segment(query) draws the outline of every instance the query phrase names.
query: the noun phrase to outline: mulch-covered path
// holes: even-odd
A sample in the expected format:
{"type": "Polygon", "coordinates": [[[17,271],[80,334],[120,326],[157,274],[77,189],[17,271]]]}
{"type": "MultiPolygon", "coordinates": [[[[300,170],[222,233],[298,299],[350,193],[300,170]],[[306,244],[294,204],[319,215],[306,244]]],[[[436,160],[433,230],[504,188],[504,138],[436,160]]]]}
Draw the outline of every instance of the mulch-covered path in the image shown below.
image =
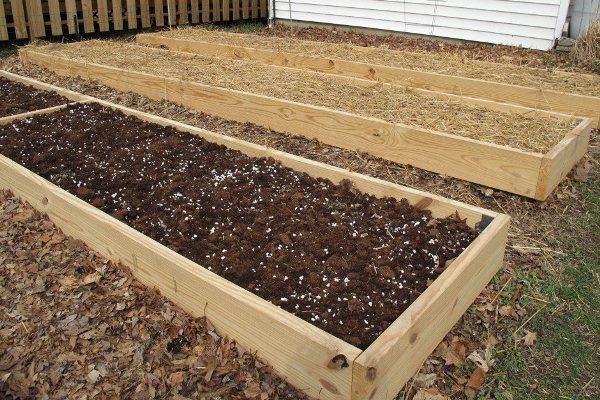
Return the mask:
{"type": "Polygon", "coordinates": [[[0,191],[0,399],[94,399],[116,398],[139,399],[167,398],[230,399],[302,399],[306,397],[272,373],[271,368],[231,340],[218,336],[210,322],[203,318],[193,318],[154,291],[148,289],[131,277],[126,268],[109,262],[89,249],[81,242],[65,236],[47,218],[6,192],[0,191]]]}

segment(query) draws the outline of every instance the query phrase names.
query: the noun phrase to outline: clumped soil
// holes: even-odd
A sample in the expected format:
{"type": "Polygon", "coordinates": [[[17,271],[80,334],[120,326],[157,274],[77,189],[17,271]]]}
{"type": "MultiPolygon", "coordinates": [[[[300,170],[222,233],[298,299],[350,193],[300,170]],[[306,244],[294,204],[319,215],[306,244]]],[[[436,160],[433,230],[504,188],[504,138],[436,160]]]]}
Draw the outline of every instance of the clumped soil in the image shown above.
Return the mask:
{"type": "Polygon", "coordinates": [[[576,127],[579,122],[576,118],[559,118],[555,116],[494,111],[478,105],[465,104],[454,98],[441,98],[428,96],[405,87],[358,80],[308,71],[276,67],[251,61],[226,59],[164,50],[109,41],[92,40],[87,42],[37,47],[36,51],[90,63],[95,63],[167,77],[180,79],[233,90],[237,90],[339,110],[367,117],[377,118],[393,123],[398,123],[452,134],[534,152],[546,153],[576,127]]]}
{"type": "Polygon", "coordinates": [[[176,398],[195,399],[306,399],[305,395],[283,381],[270,367],[232,340],[219,337],[210,322],[204,318],[194,318],[154,291],[150,290],[132,277],[127,268],[112,264],[89,249],[80,241],[67,237],[44,216],[6,192],[0,190],[0,399],[126,399],[139,400],[176,398]]]}
{"type": "Polygon", "coordinates": [[[357,192],[350,184],[338,185],[288,169],[269,159],[256,159],[205,141],[199,137],[144,122],[95,105],[74,105],[51,115],[40,115],[2,127],[0,131],[0,153],[12,159],[212,271],[356,346],[364,349],[410,305],[444,269],[448,262],[463,252],[477,235],[457,214],[434,220],[429,211],[413,208],[406,200],[380,199],[357,192]]]}
{"type": "Polygon", "coordinates": [[[0,95],[2,98],[2,102],[0,102],[0,118],[56,106],[69,103],[68,99],[55,93],[36,89],[30,86],[9,80],[0,76],[0,95]]]}

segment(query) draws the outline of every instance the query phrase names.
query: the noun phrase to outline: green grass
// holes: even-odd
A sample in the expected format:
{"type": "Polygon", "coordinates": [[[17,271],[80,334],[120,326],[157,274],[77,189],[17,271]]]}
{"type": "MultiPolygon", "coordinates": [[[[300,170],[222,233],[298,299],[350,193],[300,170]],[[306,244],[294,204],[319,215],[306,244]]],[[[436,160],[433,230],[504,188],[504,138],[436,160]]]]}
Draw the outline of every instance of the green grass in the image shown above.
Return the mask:
{"type": "MultiPolygon", "coordinates": [[[[538,333],[538,338],[529,349],[521,343],[515,344],[509,339],[504,352],[498,355],[498,363],[495,367],[498,383],[492,394],[496,399],[600,399],[600,213],[600,173],[596,169],[586,183],[577,183],[577,189],[582,195],[585,205],[585,212],[567,213],[557,223],[557,235],[551,242],[566,255],[550,259],[551,270],[526,274],[516,273],[525,295],[521,304],[529,310],[529,316],[544,307],[524,328],[538,333]],[[531,297],[543,298],[548,302],[531,299],[531,297]]],[[[515,324],[508,322],[498,328],[510,338],[515,329],[515,324]]]]}

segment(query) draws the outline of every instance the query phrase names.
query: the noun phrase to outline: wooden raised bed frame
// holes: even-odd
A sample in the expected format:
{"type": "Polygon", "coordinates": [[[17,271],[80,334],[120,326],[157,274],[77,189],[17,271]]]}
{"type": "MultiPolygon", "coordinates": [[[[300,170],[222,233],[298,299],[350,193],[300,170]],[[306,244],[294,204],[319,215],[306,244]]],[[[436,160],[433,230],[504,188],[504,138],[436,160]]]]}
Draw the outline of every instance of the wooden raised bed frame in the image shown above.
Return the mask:
{"type": "MultiPolygon", "coordinates": [[[[274,130],[317,139],[324,143],[346,149],[363,151],[378,157],[477,183],[540,200],[545,199],[587,151],[592,124],[590,119],[584,118],[577,127],[549,152],[545,154],[529,152],[450,134],[407,126],[320,107],[275,98],[169,78],[92,63],[87,63],[42,53],[28,48],[20,50],[21,59],[44,67],[64,76],[77,76],[98,81],[121,91],[132,91],[156,100],[169,100],[202,112],[241,122],[251,122],[274,130]]],[[[508,106],[519,112],[541,112],[521,107],[508,106]]],[[[555,114],[566,119],[571,117],[555,114]]]]}
{"type": "MultiPolygon", "coordinates": [[[[374,195],[408,199],[411,204],[431,210],[434,216],[441,217],[457,212],[471,226],[480,229],[480,235],[367,350],[362,351],[260,298],[178,254],[5,157],[0,155],[0,188],[10,190],[42,212],[67,234],[83,241],[93,249],[109,259],[121,262],[131,268],[133,275],[147,286],[158,288],[164,295],[193,315],[208,317],[220,332],[230,336],[271,363],[278,373],[311,396],[323,399],[390,399],[401,389],[474,300],[502,264],[509,224],[507,216],[324,164],[89,97],[81,96],[82,102],[95,102],[147,121],[191,133],[254,157],[270,157],[293,169],[338,183],[345,179],[351,181],[357,189],[374,195]],[[344,357],[348,366],[339,369],[330,361],[344,357]]],[[[47,89],[56,89],[52,86],[0,71],[0,76],[47,89]]]]}
{"type": "Polygon", "coordinates": [[[600,128],[600,97],[596,97],[501,83],[403,68],[312,56],[232,45],[165,37],[158,34],[140,34],[136,36],[136,41],[141,44],[164,47],[172,50],[189,52],[206,55],[258,61],[268,64],[385,82],[416,88],[431,90],[461,96],[469,96],[501,103],[514,104],[537,109],[591,118],[595,127],[600,128]]]}

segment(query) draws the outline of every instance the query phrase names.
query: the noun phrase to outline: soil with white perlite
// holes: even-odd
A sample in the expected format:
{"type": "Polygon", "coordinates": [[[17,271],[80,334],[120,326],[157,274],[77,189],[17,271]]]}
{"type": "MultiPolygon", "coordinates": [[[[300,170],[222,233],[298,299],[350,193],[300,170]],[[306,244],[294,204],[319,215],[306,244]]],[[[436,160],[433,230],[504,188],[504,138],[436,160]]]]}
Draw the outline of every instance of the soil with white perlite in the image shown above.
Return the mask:
{"type": "Polygon", "coordinates": [[[40,115],[0,127],[0,153],[6,156],[199,264],[284,309],[363,350],[388,327],[427,287],[443,270],[448,261],[462,253],[478,234],[456,215],[434,220],[429,211],[416,209],[405,200],[379,199],[356,191],[350,184],[336,185],[284,167],[272,160],[252,158],[187,133],[149,123],[94,104],[78,104],[49,115],[40,115]]]}
{"type": "Polygon", "coordinates": [[[55,93],[36,89],[30,86],[19,83],[0,77],[0,93],[2,97],[0,104],[0,118],[13,115],[39,110],[69,103],[68,99],[55,93]]]}

